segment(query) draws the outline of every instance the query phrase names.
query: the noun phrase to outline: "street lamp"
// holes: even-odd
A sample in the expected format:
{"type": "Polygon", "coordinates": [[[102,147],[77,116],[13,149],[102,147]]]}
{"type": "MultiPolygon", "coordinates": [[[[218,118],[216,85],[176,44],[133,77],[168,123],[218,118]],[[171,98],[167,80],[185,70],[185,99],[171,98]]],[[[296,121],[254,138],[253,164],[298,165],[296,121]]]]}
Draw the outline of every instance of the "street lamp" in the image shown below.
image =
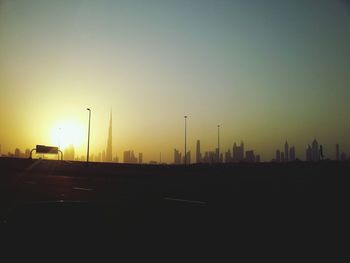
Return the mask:
{"type": "Polygon", "coordinates": [[[185,146],[184,161],[185,166],[187,163],[187,157],[186,142],[186,126],[187,122],[186,124],[187,116],[184,116],[185,122],[185,146]]]}
{"type": "Polygon", "coordinates": [[[89,112],[89,117],[88,132],[88,138],[87,153],[87,162],[89,162],[89,150],[90,134],[90,124],[91,116],[91,112],[90,108],[87,108],[87,109],[89,112]]]}
{"type": "Polygon", "coordinates": [[[220,162],[220,125],[217,125],[218,129],[218,155],[217,158],[219,164],[220,162]]]}

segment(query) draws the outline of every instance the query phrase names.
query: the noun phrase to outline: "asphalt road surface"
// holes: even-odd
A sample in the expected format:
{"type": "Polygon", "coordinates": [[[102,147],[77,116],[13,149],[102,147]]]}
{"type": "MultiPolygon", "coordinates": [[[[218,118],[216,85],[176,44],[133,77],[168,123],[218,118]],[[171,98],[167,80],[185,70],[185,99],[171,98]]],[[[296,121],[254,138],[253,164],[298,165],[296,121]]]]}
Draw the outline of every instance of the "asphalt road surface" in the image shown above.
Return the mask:
{"type": "Polygon", "coordinates": [[[259,240],[269,237],[278,240],[286,240],[286,237],[305,237],[307,232],[313,239],[336,232],[341,233],[347,227],[349,220],[347,209],[349,201],[349,163],[341,163],[328,162],[317,164],[299,163],[279,165],[266,164],[254,165],[244,164],[213,166],[200,165],[187,167],[175,166],[105,164],[0,158],[1,179],[1,221],[3,226],[41,229],[87,229],[125,238],[157,237],[164,240],[197,241],[220,240],[234,237],[244,242],[253,236],[259,240]]]}

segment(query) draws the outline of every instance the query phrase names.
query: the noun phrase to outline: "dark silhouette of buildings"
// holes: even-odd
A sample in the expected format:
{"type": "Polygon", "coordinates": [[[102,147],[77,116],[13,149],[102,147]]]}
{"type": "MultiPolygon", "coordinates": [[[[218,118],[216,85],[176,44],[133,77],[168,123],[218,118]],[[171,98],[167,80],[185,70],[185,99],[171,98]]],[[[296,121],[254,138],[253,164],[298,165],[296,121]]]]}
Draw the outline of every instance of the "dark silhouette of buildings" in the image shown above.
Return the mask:
{"type": "Polygon", "coordinates": [[[293,162],[294,161],[296,160],[295,148],[293,145],[289,150],[289,161],[293,162]]]}
{"type": "Polygon", "coordinates": [[[244,144],[242,140],[240,146],[237,146],[236,142],[234,142],[232,154],[233,154],[233,162],[242,162],[244,159],[244,144]]]}
{"type": "Polygon", "coordinates": [[[343,151],[340,156],[340,160],[342,161],[346,161],[347,157],[345,153],[343,151]]]}
{"type": "Polygon", "coordinates": [[[109,128],[107,144],[106,153],[106,158],[105,156],[106,160],[104,161],[108,162],[112,162],[112,111],[110,114],[110,119],[109,128]]]}
{"type": "Polygon", "coordinates": [[[310,145],[309,144],[306,150],[306,161],[312,161],[312,149],[310,145]]]}
{"type": "Polygon", "coordinates": [[[21,152],[19,148],[16,148],[14,153],[14,157],[19,158],[21,158],[21,152]]]}
{"type": "Polygon", "coordinates": [[[255,158],[255,162],[259,163],[260,161],[260,155],[256,155],[255,158]]]}
{"type": "Polygon", "coordinates": [[[232,158],[230,149],[228,149],[228,150],[225,154],[225,163],[231,163],[232,162],[232,158]]]}
{"type": "Polygon", "coordinates": [[[314,139],[311,145],[311,147],[309,144],[306,150],[306,161],[319,161],[320,159],[320,150],[319,145],[316,139],[314,139]]]}
{"type": "Polygon", "coordinates": [[[206,151],[203,159],[203,163],[205,163],[212,164],[216,162],[217,157],[217,153],[214,151],[207,151],[207,153],[206,151]]]}
{"type": "Polygon", "coordinates": [[[285,162],[285,157],[284,152],[281,152],[281,162],[285,162]]]}
{"type": "Polygon", "coordinates": [[[200,140],[197,140],[196,147],[196,163],[201,163],[202,161],[202,156],[200,150],[200,140]]]}
{"type": "Polygon", "coordinates": [[[316,139],[314,139],[314,141],[312,143],[312,161],[319,161],[320,157],[319,147],[318,143],[316,139]]]}
{"type": "Polygon", "coordinates": [[[275,160],[273,161],[280,162],[286,162],[295,161],[296,159],[295,151],[295,147],[293,146],[290,147],[286,139],[284,146],[284,152],[282,152],[278,149],[277,151],[276,149],[276,153],[275,160]]]}
{"type": "Polygon", "coordinates": [[[275,161],[277,162],[281,162],[281,154],[280,150],[276,150],[276,154],[275,161]]]}
{"type": "Polygon", "coordinates": [[[183,157],[183,163],[186,164],[191,164],[191,151],[189,151],[185,154],[187,155],[183,157]],[[186,156],[186,161],[185,159],[186,156]]]}
{"type": "Polygon", "coordinates": [[[284,150],[285,158],[285,162],[288,162],[289,160],[289,146],[287,141],[286,141],[284,146],[285,152],[284,150]]]}
{"type": "Polygon", "coordinates": [[[250,151],[246,151],[245,155],[246,155],[245,161],[250,163],[254,163],[256,161],[255,159],[255,155],[253,150],[248,150],[250,151]]]}
{"type": "Polygon", "coordinates": [[[143,162],[143,153],[139,153],[138,162],[140,164],[144,163],[143,162]]]}
{"type": "Polygon", "coordinates": [[[133,150],[127,150],[129,151],[124,151],[124,158],[123,162],[125,163],[134,164],[138,163],[138,159],[135,157],[134,152],[133,150]]]}
{"type": "Polygon", "coordinates": [[[174,149],[174,164],[181,164],[182,156],[181,152],[180,152],[176,149],[174,149]]]}

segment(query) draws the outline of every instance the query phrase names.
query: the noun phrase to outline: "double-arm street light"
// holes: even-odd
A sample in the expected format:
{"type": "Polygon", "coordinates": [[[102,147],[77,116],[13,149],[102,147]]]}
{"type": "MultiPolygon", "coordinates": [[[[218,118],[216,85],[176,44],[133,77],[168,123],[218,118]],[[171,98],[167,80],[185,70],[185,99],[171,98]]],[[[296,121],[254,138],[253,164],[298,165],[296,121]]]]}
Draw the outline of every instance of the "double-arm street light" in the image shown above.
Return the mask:
{"type": "Polygon", "coordinates": [[[185,124],[185,146],[184,161],[185,166],[187,163],[187,156],[186,141],[186,129],[187,127],[186,126],[187,122],[186,124],[187,116],[184,116],[185,124]]]}
{"type": "Polygon", "coordinates": [[[88,137],[87,152],[87,162],[89,162],[89,150],[90,134],[90,124],[91,116],[91,112],[90,108],[87,108],[87,109],[89,112],[89,116],[88,131],[88,137]]]}
{"type": "Polygon", "coordinates": [[[218,150],[218,154],[217,159],[218,163],[220,163],[220,125],[217,125],[218,131],[218,147],[217,145],[218,150]]]}

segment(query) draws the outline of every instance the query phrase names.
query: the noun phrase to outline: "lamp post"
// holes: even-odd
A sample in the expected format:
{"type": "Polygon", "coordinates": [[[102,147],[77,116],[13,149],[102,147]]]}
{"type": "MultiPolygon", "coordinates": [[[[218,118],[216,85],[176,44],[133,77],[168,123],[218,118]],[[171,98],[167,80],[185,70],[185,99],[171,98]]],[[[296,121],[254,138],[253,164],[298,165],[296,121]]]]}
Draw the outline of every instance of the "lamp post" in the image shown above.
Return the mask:
{"type": "Polygon", "coordinates": [[[90,124],[91,116],[91,112],[90,108],[87,108],[87,109],[89,112],[89,117],[88,132],[88,138],[87,153],[87,162],[89,162],[89,150],[90,134],[90,124]]]}
{"type": "Polygon", "coordinates": [[[219,164],[220,162],[220,125],[217,125],[218,129],[218,155],[217,158],[219,164]]]}
{"type": "Polygon", "coordinates": [[[187,156],[186,141],[186,130],[187,126],[186,128],[187,122],[186,124],[187,116],[184,116],[185,122],[185,146],[184,161],[185,166],[187,163],[187,156]]]}

